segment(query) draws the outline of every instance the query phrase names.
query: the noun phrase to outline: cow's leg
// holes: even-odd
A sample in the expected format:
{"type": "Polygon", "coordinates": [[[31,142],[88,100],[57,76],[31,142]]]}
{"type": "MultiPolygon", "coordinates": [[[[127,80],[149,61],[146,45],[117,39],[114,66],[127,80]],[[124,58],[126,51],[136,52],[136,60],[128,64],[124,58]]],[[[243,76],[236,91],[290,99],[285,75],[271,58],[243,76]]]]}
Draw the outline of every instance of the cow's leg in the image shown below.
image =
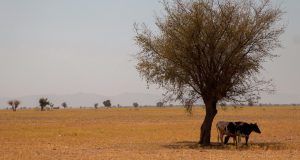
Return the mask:
{"type": "Polygon", "coordinates": [[[218,143],[223,143],[223,136],[224,135],[220,134],[218,136],[218,143]]]}
{"type": "Polygon", "coordinates": [[[237,135],[237,146],[240,145],[241,141],[241,135],[237,135]]]}
{"type": "Polygon", "coordinates": [[[246,144],[247,146],[248,144],[249,136],[245,136],[246,144]]]}
{"type": "Polygon", "coordinates": [[[221,133],[219,138],[220,138],[221,143],[223,144],[223,139],[224,135],[225,134],[221,133]]]}
{"type": "Polygon", "coordinates": [[[220,132],[218,128],[217,129],[217,133],[218,133],[217,138],[218,144],[220,141],[220,132]]]}
{"type": "Polygon", "coordinates": [[[230,136],[226,136],[225,139],[224,144],[227,144],[229,140],[230,136]]]}
{"type": "Polygon", "coordinates": [[[234,135],[233,137],[233,141],[236,146],[237,146],[237,142],[238,142],[236,137],[238,136],[234,135]]]}

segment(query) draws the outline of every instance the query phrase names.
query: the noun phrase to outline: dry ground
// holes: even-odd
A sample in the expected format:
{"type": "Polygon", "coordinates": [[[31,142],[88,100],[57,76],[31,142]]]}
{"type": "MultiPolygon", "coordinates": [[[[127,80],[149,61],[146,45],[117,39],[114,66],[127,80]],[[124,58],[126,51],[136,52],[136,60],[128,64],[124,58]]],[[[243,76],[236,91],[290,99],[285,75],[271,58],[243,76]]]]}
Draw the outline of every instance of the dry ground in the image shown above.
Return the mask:
{"type": "Polygon", "coordinates": [[[243,146],[237,149],[233,145],[219,146],[215,143],[214,147],[203,148],[197,145],[197,141],[199,137],[199,126],[203,119],[204,110],[200,108],[194,111],[194,116],[187,116],[183,108],[167,108],[159,109],[155,108],[137,109],[107,109],[89,110],[79,109],[61,110],[42,112],[34,110],[27,110],[14,112],[5,110],[0,111],[0,159],[41,159],[45,160],[50,159],[215,159],[226,159],[230,160],[235,159],[249,159],[253,160],[266,159],[300,159],[300,108],[294,107],[270,108],[264,107],[262,108],[248,108],[220,110],[213,124],[212,137],[212,141],[216,142],[216,136],[215,122],[219,120],[226,120],[231,121],[240,120],[250,122],[258,122],[262,131],[261,135],[253,133],[250,138],[250,146],[243,146]]]}

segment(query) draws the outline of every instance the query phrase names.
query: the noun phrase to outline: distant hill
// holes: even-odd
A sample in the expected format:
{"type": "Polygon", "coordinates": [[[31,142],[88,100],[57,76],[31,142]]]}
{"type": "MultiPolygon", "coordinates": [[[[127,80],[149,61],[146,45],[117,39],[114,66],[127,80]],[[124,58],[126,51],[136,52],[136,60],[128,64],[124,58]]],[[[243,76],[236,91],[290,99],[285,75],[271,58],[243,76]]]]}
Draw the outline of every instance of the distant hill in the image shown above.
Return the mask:
{"type": "Polygon", "coordinates": [[[38,106],[38,102],[39,98],[44,97],[48,98],[55,106],[61,106],[61,102],[65,102],[69,105],[67,106],[78,107],[83,106],[87,107],[92,106],[96,103],[97,103],[101,106],[103,105],[102,102],[107,99],[111,100],[112,104],[116,106],[118,103],[122,106],[131,106],[133,102],[136,102],[140,104],[138,105],[154,105],[159,101],[160,101],[162,96],[153,94],[137,93],[124,93],[114,96],[106,96],[94,94],[86,93],[76,93],[78,94],[58,95],[39,95],[27,96],[15,98],[1,98],[0,96],[0,108],[4,108],[8,107],[7,102],[8,101],[12,99],[17,99],[21,101],[21,106],[25,106],[29,107],[38,106]]]}
{"type": "MultiPolygon", "coordinates": [[[[85,107],[92,107],[95,103],[99,103],[100,106],[103,106],[102,102],[108,99],[112,101],[112,105],[116,106],[119,104],[122,106],[132,106],[132,102],[137,102],[140,106],[151,105],[156,105],[156,103],[162,99],[161,95],[152,94],[138,93],[124,93],[114,96],[107,96],[95,94],[87,93],[76,93],[78,94],[56,95],[37,95],[20,97],[16,98],[0,97],[0,108],[4,108],[8,107],[7,102],[13,99],[17,99],[21,101],[21,106],[31,107],[38,106],[38,100],[42,97],[46,97],[53,103],[57,106],[61,106],[62,103],[65,102],[69,105],[67,106],[78,107],[82,106],[85,107]]],[[[295,94],[282,93],[278,95],[278,93],[273,95],[263,96],[260,103],[269,104],[299,104],[300,97],[295,94]]],[[[172,104],[180,104],[175,102],[172,104]]]]}

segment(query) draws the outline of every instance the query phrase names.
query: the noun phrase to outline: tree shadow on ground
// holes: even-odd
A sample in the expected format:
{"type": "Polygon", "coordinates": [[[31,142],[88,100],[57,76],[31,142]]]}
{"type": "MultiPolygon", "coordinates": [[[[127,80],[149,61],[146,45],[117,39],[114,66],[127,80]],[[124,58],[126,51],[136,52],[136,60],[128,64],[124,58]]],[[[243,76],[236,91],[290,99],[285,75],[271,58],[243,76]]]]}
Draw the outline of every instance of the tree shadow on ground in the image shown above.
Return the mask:
{"type": "Polygon", "coordinates": [[[243,150],[253,149],[272,150],[283,150],[288,148],[282,143],[278,142],[262,142],[250,143],[249,145],[241,144],[237,147],[232,143],[225,145],[220,144],[222,143],[212,142],[210,146],[202,146],[198,144],[200,143],[193,141],[180,141],[171,144],[165,145],[162,146],[169,149],[205,149],[224,150],[230,150],[234,149],[243,150]]]}

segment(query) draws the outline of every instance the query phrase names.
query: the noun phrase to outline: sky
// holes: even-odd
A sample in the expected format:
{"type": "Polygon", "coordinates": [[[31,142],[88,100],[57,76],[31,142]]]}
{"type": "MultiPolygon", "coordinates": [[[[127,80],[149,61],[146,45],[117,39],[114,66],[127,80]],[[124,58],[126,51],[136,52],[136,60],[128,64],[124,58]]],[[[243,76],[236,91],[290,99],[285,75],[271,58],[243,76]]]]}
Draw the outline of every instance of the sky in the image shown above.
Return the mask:
{"type": "MultiPolygon", "coordinates": [[[[138,49],[134,41],[135,34],[132,24],[144,22],[150,26],[154,25],[154,16],[162,13],[162,4],[157,0],[63,0],[0,0],[0,97],[17,97],[30,95],[53,94],[92,93],[111,96],[126,92],[161,94],[161,90],[154,86],[147,87],[146,82],[142,80],[135,68],[136,62],[133,55],[137,53],[138,49]]],[[[276,101],[300,103],[300,65],[299,61],[300,57],[300,22],[299,18],[300,12],[300,0],[273,0],[274,4],[279,4],[286,13],[282,21],[287,24],[286,31],[281,38],[284,47],[273,51],[281,56],[265,64],[264,76],[272,78],[277,89],[276,95],[265,97],[269,101],[276,101]]]]}

